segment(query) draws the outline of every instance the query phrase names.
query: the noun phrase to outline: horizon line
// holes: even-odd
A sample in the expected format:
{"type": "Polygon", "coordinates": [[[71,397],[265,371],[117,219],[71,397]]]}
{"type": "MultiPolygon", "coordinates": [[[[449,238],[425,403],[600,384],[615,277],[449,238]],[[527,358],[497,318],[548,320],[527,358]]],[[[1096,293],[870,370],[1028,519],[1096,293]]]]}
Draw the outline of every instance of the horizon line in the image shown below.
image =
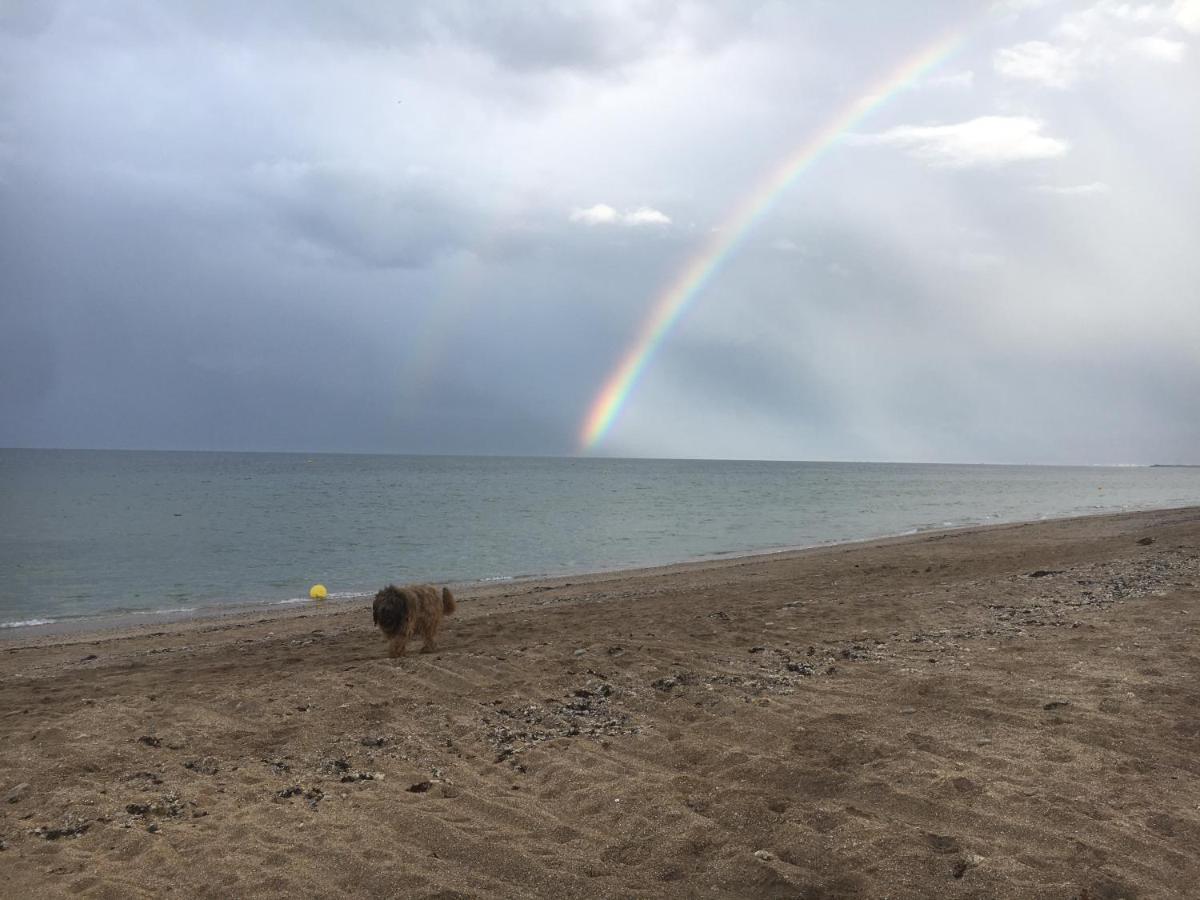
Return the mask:
{"type": "Polygon", "coordinates": [[[623,456],[576,453],[553,453],[426,452],[398,450],[338,450],[117,447],[94,447],[0,446],[0,451],[51,452],[172,453],[244,454],[314,456],[384,456],[438,458],[525,459],[550,459],[608,461],[740,462],[798,464],[892,465],[915,465],[1069,468],[1200,468],[1200,463],[1124,462],[1014,462],[892,459],[810,458],[691,456],[623,456]]]}

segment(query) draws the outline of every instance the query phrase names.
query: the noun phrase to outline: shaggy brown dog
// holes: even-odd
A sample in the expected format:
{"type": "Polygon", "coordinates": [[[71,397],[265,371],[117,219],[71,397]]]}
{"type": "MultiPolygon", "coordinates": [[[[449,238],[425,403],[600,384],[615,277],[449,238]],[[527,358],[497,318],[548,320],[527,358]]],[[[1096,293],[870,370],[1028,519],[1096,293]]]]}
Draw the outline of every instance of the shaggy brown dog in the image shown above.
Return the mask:
{"type": "Polygon", "coordinates": [[[425,638],[421,652],[430,652],[436,649],[435,636],[443,615],[451,615],[456,609],[455,599],[448,588],[443,588],[439,596],[437,589],[429,585],[414,585],[403,587],[389,585],[377,593],[373,606],[374,622],[390,642],[390,656],[398,657],[404,654],[407,641],[417,631],[425,638]]]}

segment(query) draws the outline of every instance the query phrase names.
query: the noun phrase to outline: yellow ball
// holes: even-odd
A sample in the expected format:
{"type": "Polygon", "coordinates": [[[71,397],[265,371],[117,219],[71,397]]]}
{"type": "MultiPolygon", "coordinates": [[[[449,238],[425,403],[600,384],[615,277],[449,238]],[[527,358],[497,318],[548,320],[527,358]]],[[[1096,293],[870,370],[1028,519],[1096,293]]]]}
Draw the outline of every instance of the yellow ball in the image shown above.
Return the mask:
{"type": "Polygon", "coordinates": [[[325,586],[321,584],[316,584],[311,587],[309,593],[311,599],[318,600],[324,600],[327,596],[327,590],[325,586]]]}

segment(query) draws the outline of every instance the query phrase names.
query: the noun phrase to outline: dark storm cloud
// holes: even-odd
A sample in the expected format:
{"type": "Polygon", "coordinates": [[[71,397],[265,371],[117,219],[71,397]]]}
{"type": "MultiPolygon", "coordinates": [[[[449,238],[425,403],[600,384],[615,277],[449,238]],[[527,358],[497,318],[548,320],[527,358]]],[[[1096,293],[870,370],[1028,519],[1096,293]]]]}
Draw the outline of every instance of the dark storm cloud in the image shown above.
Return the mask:
{"type": "Polygon", "coordinates": [[[240,233],[199,247],[192,232],[162,209],[105,203],[102,216],[75,217],[67,230],[47,212],[62,204],[45,192],[4,220],[4,247],[23,245],[24,253],[3,255],[7,288],[0,347],[4,378],[0,401],[5,442],[68,445],[282,449],[455,451],[467,444],[492,452],[532,452],[568,449],[553,427],[517,398],[494,395],[479,387],[506,363],[502,344],[462,365],[453,346],[442,347],[425,371],[406,372],[406,361],[424,348],[413,344],[412,318],[420,310],[421,286],[398,281],[382,285],[364,282],[354,269],[268,260],[254,247],[239,246],[240,233]],[[71,268],[54,266],[54,254],[61,241],[76,242],[88,252],[74,254],[71,268]]]}

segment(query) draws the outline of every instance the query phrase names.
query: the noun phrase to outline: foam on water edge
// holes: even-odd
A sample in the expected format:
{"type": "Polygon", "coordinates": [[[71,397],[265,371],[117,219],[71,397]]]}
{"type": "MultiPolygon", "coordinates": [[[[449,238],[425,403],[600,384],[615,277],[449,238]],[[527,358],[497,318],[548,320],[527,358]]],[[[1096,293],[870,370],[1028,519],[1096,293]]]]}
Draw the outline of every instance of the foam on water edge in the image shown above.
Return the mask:
{"type": "Polygon", "coordinates": [[[176,608],[168,608],[144,610],[136,610],[130,611],[125,614],[132,615],[166,615],[188,613],[197,611],[198,607],[178,607],[176,608]]]}
{"type": "Polygon", "coordinates": [[[371,596],[371,592],[361,591],[346,591],[342,592],[329,592],[322,601],[317,601],[310,597],[300,597],[288,598],[280,600],[272,601],[272,605],[290,605],[300,603],[308,603],[327,602],[331,600],[338,600],[359,599],[371,596]]]}

